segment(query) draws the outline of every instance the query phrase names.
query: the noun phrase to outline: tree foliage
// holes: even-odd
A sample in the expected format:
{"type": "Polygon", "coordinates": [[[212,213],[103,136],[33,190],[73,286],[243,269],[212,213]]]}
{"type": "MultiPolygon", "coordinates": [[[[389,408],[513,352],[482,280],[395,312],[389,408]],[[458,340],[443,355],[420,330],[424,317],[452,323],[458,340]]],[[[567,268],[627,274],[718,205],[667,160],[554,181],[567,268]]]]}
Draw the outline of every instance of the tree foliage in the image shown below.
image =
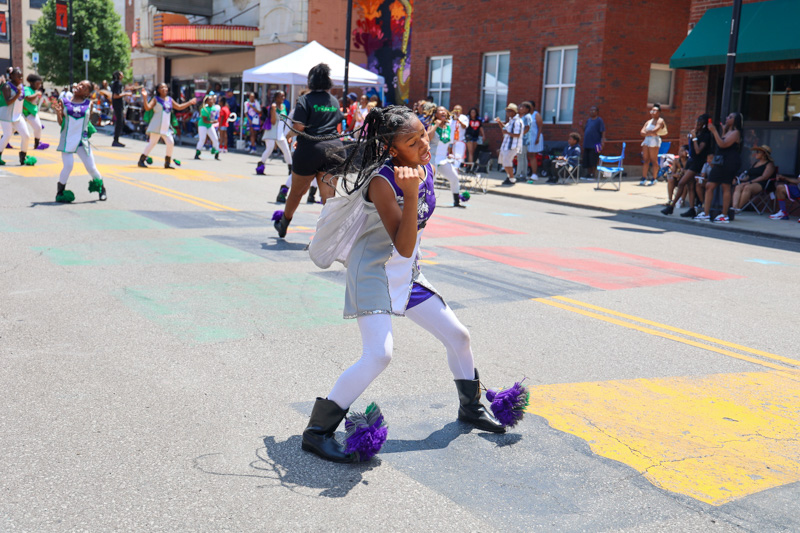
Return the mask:
{"type": "MultiPolygon", "coordinates": [[[[120,16],[116,13],[112,0],[73,0],[73,56],[74,82],[83,79],[85,67],[82,58],[82,51],[85,47],[90,50],[89,79],[95,82],[105,79],[111,80],[113,71],[119,70],[124,73],[126,79],[130,77],[130,42],[122,26],[120,16]]],[[[42,15],[32,28],[29,43],[33,51],[39,53],[38,73],[46,80],[59,86],[69,84],[69,38],[55,35],[55,0],[48,0],[42,10],[42,15]]]]}

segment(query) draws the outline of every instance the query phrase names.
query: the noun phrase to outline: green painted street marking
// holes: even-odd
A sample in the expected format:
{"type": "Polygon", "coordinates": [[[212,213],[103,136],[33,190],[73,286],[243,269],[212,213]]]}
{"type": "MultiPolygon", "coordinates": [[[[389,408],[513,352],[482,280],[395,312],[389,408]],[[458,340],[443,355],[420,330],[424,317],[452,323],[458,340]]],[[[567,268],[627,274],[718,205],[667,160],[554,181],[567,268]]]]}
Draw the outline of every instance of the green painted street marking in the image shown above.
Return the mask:
{"type": "Polygon", "coordinates": [[[18,211],[0,214],[0,232],[34,232],[59,230],[75,231],[132,230],[167,229],[169,226],[132,212],[121,210],[84,210],[74,209],[64,206],[59,206],[51,210],[45,210],[44,206],[34,210],[18,211]]]}
{"type": "Polygon", "coordinates": [[[283,276],[258,278],[250,281],[234,280],[199,284],[185,283],[150,286],[129,287],[116,291],[114,295],[131,309],[180,338],[202,343],[217,342],[263,334],[275,334],[283,331],[309,329],[327,325],[342,324],[343,289],[341,285],[308,274],[291,274],[283,276]]]}
{"type": "Polygon", "coordinates": [[[42,252],[55,264],[64,265],[162,264],[167,263],[189,264],[200,263],[252,262],[260,261],[260,257],[199,237],[197,238],[181,238],[101,242],[94,242],[90,244],[78,244],[59,247],[34,247],[33,250],[42,252]]]}

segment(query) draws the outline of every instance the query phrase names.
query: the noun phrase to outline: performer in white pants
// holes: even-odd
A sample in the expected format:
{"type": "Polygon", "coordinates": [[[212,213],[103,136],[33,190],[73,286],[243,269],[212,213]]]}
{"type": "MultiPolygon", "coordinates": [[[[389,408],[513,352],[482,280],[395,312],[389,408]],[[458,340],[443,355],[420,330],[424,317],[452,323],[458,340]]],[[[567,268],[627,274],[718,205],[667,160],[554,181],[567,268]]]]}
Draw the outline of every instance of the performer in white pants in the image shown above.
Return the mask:
{"type": "Polygon", "coordinates": [[[181,104],[175,103],[168,94],[169,88],[166,83],[160,83],[156,89],[156,95],[148,103],[146,90],[142,90],[143,104],[145,112],[154,110],[153,117],[148,125],[147,132],[149,136],[149,142],[139,159],[138,166],[147,169],[146,162],[147,158],[160,139],[163,139],[166,146],[166,152],[164,168],[172,169],[176,167],[171,166],[174,143],[173,134],[171,126],[173,109],[179,111],[197,103],[195,98],[181,104]]]}
{"type": "Polygon", "coordinates": [[[89,98],[92,89],[92,85],[87,79],[78,84],[71,100],[58,101],[54,106],[58,122],[61,127],[60,139],[57,150],[62,152],[63,167],[59,177],[56,198],[56,202],[67,203],[74,201],[75,194],[65,188],[74,164],[74,153],[77,153],[92,178],[89,184],[89,192],[98,192],[100,201],[106,201],[107,195],[102,178],[95,164],[88,138],[95,131],[90,122],[92,104],[89,98]]]}
{"type": "Polygon", "coordinates": [[[282,152],[290,173],[292,172],[292,156],[286,135],[284,122],[282,119],[287,119],[287,113],[285,103],[285,93],[282,91],[276,91],[269,111],[269,119],[270,129],[264,129],[264,133],[262,138],[265,142],[266,146],[261,158],[261,162],[265,163],[274,150],[276,144],[282,152]]]}
{"type": "Polygon", "coordinates": [[[20,165],[32,165],[36,164],[36,158],[27,155],[27,150],[30,137],[22,115],[24,100],[24,88],[22,84],[22,71],[16,67],[9,67],[6,74],[9,81],[0,86],[0,125],[2,129],[2,135],[0,139],[0,165],[6,164],[2,159],[2,152],[8,145],[15,129],[18,133],[21,141],[19,156],[20,165]]]}
{"type": "Polygon", "coordinates": [[[451,152],[453,142],[451,132],[451,127],[448,110],[441,105],[436,111],[431,125],[427,130],[430,142],[430,149],[432,156],[432,160],[436,166],[438,171],[448,180],[453,196],[453,207],[465,208],[466,206],[461,204],[460,199],[460,183],[455,160],[450,152],[451,152]]]}
{"type": "Polygon", "coordinates": [[[219,141],[216,128],[212,127],[219,122],[214,120],[214,99],[213,95],[206,95],[203,101],[203,106],[200,112],[200,116],[198,122],[198,141],[196,149],[195,159],[200,159],[200,154],[205,142],[206,136],[210,137],[212,142],[212,154],[214,154],[215,159],[219,160],[219,141]]]}
{"type": "Polygon", "coordinates": [[[42,78],[36,74],[31,73],[27,77],[28,85],[25,89],[24,93],[25,97],[23,105],[23,116],[33,132],[34,142],[34,149],[43,150],[48,148],[49,144],[40,142],[43,128],[38,113],[41,102],[44,97],[42,89],[42,78]]]}

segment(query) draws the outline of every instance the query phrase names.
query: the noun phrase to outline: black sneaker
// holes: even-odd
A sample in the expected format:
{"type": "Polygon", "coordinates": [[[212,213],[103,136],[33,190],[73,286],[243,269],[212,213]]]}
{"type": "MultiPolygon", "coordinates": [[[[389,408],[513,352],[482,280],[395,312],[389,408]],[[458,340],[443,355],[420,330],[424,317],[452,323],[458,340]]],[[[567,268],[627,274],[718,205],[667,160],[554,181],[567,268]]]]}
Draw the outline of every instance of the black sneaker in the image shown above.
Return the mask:
{"type": "Polygon", "coordinates": [[[511,181],[510,179],[506,178],[501,184],[501,186],[513,186],[515,183],[515,181],[511,181]]]}
{"type": "Polygon", "coordinates": [[[290,221],[285,218],[286,217],[282,215],[280,219],[274,222],[274,226],[277,231],[279,236],[281,239],[285,238],[290,222],[290,221]]]}
{"type": "Polygon", "coordinates": [[[112,147],[125,147],[125,145],[118,141],[113,141],[112,143],[112,147]]]}
{"type": "Polygon", "coordinates": [[[106,190],[104,186],[103,185],[99,194],[99,200],[102,201],[106,201],[107,199],[107,195],[106,190]]]}
{"type": "Polygon", "coordinates": [[[661,213],[665,215],[671,215],[674,211],[674,207],[670,202],[670,204],[665,207],[665,208],[661,210],[661,213]]]}
{"type": "Polygon", "coordinates": [[[693,218],[698,215],[694,207],[693,207],[682,213],[680,215],[681,217],[688,218],[693,218]]]}

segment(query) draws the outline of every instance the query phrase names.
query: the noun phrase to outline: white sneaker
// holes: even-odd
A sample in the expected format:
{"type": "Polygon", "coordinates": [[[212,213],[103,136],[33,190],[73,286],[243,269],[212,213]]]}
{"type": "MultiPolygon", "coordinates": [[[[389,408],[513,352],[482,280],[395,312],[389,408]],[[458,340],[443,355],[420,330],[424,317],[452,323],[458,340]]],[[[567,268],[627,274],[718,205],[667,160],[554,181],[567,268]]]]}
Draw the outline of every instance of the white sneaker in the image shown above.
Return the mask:
{"type": "Polygon", "coordinates": [[[726,216],[722,214],[720,214],[715,218],[713,222],[716,223],[722,223],[726,224],[730,222],[729,218],[726,216]]]}
{"type": "Polygon", "coordinates": [[[704,221],[708,221],[711,219],[710,218],[705,212],[701,212],[693,218],[693,220],[704,221]]]}
{"type": "Polygon", "coordinates": [[[529,179],[534,181],[538,181],[539,178],[537,174],[535,173],[533,173],[529,178],[529,179]]]}
{"type": "Polygon", "coordinates": [[[781,210],[778,211],[778,212],[770,216],[769,218],[773,220],[785,220],[789,218],[788,215],[781,210]]]}
{"type": "Polygon", "coordinates": [[[683,206],[683,202],[682,198],[680,198],[676,201],[675,205],[675,209],[679,209],[683,206]]]}

